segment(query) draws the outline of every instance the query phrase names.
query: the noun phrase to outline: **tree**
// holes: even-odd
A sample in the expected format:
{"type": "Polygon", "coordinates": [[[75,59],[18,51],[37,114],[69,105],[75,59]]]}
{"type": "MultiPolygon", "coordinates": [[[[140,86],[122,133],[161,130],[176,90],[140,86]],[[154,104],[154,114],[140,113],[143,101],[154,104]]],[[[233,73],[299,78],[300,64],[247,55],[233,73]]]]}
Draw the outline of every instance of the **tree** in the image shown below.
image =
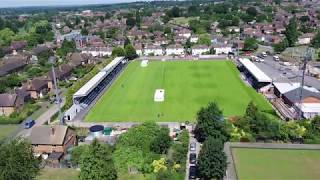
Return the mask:
{"type": "Polygon", "coordinates": [[[137,11],[136,9],[135,19],[137,27],[140,28],[141,26],[141,22],[140,9],[138,9],[137,11]]]}
{"type": "Polygon", "coordinates": [[[208,137],[204,142],[199,154],[197,166],[198,166],[199,174],[203,179],[223,179],[224,176],[227,168],[227,157],[224,152],[223,149],[223,142],[213,137],[208,137]]]}
{"type": "Polygon", "coordinates": [[[313,38],[311,42],[311,46],[315,48],[320,48],[320,31],[318,31],[314,38],[313,38]]]}
{"type": "Polygon", "coordinates": [[[126,58],[129,58],[127,59],[131,60],[137,57],[138,56],[134,47],[130,44],[129,44],[125,46],[125,51],[124,49],[126,58]]]}
{"type": "Polygon", "coordinates": [[[199,44],[210,46],[211,44],[211,40],[210,35],[206,34],[202,34],[201,36],[200,34],[199,40],[199,44]]]}
{"type": "Polygon", "coordinates": [[[87,29],[86,28],[82,28],[81,30],[81,34],[84,35],[88,35],[89,33],[87,29]]]}
{"type": "Polygon", "coordinates": [[[57,54],[61,57],[63,57],[67,55],[68,53],[75,52],[76,50],[76,45],[74,41],[72,41],[64,40],[61,46],[62,47],[57,50],[57,54]]]}
{"type": "Polygon", "coordinates": [[[33,151],[32,146],[27,140],[18,138],[11,141],[7,143],[0,144],[0,180],[19,180],[34,179],[39,171],[39,165],[40,161],[33,156],[33,151]]]}
{"type": "Polygon", "coordinates": [[[294,46],[298,38],[299,33],[298,32],[297,27],[297,23],[295,18],[294,17],[290,19],[289,23],[286,28],[285,34],[286,38],[288,40],[288,44],[290,48],[291,47],[294,46]]]}
{"type": "Polygon", "coordinates": [[[254,38],[246,38],[244,44],[244,50],[252,51],[257,49],[258,47],[257,40],[254,38]]]}
{"type": "Polygon", "coordinates": [[[71,154],[71,162],[76,165],[80,164],[82,156],[89,148],[89,145],[82,145],[78,146],[72,149],[71,154]]]}
{"type": "Polygon", "coordinates": [[[169,129],[167,128],[161,128],[160,131],[155,138],[151,144],[151,147],[150,147],[152,151],[158,154],[163,154],[167,153],[168,150],[172,143],[172,140],[170,136],[169,135],[169,129]]]}
{"type": "Polygon", "coordinates": [[[309,21],[310,21],[310,20],[309,16],[308,16],[304,15],[306,16],[301,16],[300,19],[301,22],[305,23],[309,21]]]}
{"type": "Polygon", "coordinates": [[[247,14],[253,17],[256,17],[258,14],[258,12],[255,7],[249,7],[246,11],[247,14]]]}
{"type": "Polygon", "coordinates": [[[124,47],[125,47],[130,44],[131,44],[131,42],[129,38],[127,37],[125,38],[124,47]]]}
{"type": "Polygon", "coordinates": [[[289,44],[288,45],[288,40],[285,38],[284,40],[277,44],[273,45],[274,51],[277,52],[281,52],[285,50],[288,46],[289,44]]]}
{"type": "Polygon", "coordinates": [[[11,42],[15,34],[13,31],[8,28],[6,28],[0,31],[0,46],[6,46],[10,45],[11,42]]]}
{"type": "Polygon", "coordinates": [[[211,136],[215,138],[220,139],[223,141],[227,141],[229,137],[229,136],[225,128],[223,116],[222,112],[219,108],[217,104],[214,102],[210,102],[207,107],[202,107],[198,113],[197,114],[197,123],[194,131],[195,135],[195,136],[199,142],[203,142],[207,137],[211,136]]]}
{"type": "Polygon", "coordinates": [[[113,48],[112,52],[112,56],[125,56],[126,54],[123,48],[121,47],[117,47],[113,48]]]}
{"type": "Polygon", "coordinates": [[[164,29],[164,34],[168,35],[171,34],[171,28],[168,26],[167,25],[164,29]]]}
{"type": "Polygon", "coordinates": [[[117,174],[112,158],[112,152],[111,147],[105,144],[101,144],[95,139],[89,147],[87,151],[83,154],[80,163],[80,180],[93,180],[97,179],[102,180],[116,180],[117,178],[117,174]]]}
{"type": "Polygon", "coordinates": [[[135,26],[136,22],[136,21],[133,17],[129,17],[128,19],[127,17],[126,24],[130,29],[134,26],[135,26]]]}

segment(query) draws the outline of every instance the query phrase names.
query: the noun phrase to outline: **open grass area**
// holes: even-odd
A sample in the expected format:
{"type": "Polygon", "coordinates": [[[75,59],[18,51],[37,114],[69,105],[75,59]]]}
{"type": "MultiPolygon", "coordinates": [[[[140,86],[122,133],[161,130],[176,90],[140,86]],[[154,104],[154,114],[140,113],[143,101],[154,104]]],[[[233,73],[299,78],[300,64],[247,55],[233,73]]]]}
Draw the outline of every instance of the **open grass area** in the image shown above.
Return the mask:
{"type": "Polygon", "coordinates": [[[0,140],[2,140],[9,136],[9,135],[15,131],[18,127],[18,125],[0,125],[0,140]]]}
{"type": "Polygon", "coordinates": [[[78,177],[79,171],[72,169],[64,169],[50,168],[46,168],[41,170],[39,176],[35,178],[37,179],[35,180],[76,180],[80,179],[78,177]]]}
{"type": "Polygon", "coordinates": [[[320,175],[320,150],[290,150],[268,149],[258,149],[236,148],[232,149],[238,177],[241,180],[303,180],[312,180],[319,179],[320,175]]]}
{"type": "Polygon", "coordinates": [[[188,25],[190,20],[197,20],[200,18],[198,17],[179,17],[177,18],[172,18],[174,19],[170,20],[171,21],[169,22],[174,24],[187,26],[188,25]]]}
{"type": "Polygon", "coordinates": [[[92,122],[106,121],[121,122],[155,121],[160,122],[175,122],[194,121],[197,113],[200,108],[207,105],[211,101],[216,101],[223,111],[225,116],[242,115],[245,111],[247,104],[252,100],[260,107],[265,110],[272,110],[270,104],[259,94],[255,90],[243,83],[235,66],[231,61],[155,61],[149,62],[148,67],[140,67],[140,61],[134,61],[129,64],[127,68],[100,99],[88,114],[85,119],[92,122]],[[165,95],[164,102],[154,102],[154,94],[157,89],[165,89],[165,95]]]}

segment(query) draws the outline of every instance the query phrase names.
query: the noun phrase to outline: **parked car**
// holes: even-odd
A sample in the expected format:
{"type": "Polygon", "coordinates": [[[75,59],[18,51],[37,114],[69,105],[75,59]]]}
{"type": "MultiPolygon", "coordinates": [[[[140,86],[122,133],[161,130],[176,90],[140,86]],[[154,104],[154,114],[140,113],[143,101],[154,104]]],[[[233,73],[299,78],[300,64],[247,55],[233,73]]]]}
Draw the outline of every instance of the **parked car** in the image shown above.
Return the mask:
{"type": "Polygon", "coordinates": [[[190,153],[189,158],[189,163],[192,164],[196,164],[196,154],[194,153],[190,153]]]}
{"type": "Polygon", "coordinates": [[[273,60],[275,61],[279,61],[280,60],[279,56],[275,56],[277,55],[273,56],[273,60]]]}
{"type": "Polygon", "coordinates": [[[27,120],[24,124],[24,128],[27,129],[31,128],[35,123],[35,121],[31,119],[27,120]]]}
{"type": "Polygon", "coordinates": [[[192,142],[194,143],[190,143],[190,151],[191,151],[195,152],[196,150],[196,143],[192,142]]]}
{"type": "Polygon", "coordinates": [[[193,180],[196,179],[196,166],[190,166],[189,169],[189,180],[193,180]]]}
{"type": "Polygon", "coordinates": [[[267,53],[265,52],[263,52],[261,53],[263,57],[267,57],[267,53]]]}

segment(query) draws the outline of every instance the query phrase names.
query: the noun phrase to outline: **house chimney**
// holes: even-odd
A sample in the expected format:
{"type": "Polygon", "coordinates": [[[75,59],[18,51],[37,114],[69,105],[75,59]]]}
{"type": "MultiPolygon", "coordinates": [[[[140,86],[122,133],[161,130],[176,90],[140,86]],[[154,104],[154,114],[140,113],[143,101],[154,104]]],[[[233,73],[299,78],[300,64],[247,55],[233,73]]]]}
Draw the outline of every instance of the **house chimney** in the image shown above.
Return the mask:
{"type": "Polygon", "coordinates": [[[55,128],[53,127],[51,127],[51,135],[54,135],[55,133],[55,128]]]}

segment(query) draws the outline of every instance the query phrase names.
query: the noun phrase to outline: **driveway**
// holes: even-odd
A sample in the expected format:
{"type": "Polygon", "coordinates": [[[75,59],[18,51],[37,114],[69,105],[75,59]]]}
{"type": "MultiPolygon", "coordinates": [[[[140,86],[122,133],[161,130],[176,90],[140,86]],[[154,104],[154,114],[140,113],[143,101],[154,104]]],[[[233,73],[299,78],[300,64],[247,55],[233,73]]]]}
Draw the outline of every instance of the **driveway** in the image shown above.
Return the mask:
{"type": "MultiPolygon", "coordinates": [[[[189,133],[189,144],[187,157],[186,168],[186,173],[185,180],[189,180],[189,169],[190,165],[189,160],[189,156],[191,152],[190,151],[190,144],[192,143],[196,143],[196,151],[195,151],[197,159],[201,148],[201,144],[198,142],[197,141],[194,137],[195,136],[191,133],[189,133]]],[[[192,153],[194,153],[193,151],[192,153]]]]}

